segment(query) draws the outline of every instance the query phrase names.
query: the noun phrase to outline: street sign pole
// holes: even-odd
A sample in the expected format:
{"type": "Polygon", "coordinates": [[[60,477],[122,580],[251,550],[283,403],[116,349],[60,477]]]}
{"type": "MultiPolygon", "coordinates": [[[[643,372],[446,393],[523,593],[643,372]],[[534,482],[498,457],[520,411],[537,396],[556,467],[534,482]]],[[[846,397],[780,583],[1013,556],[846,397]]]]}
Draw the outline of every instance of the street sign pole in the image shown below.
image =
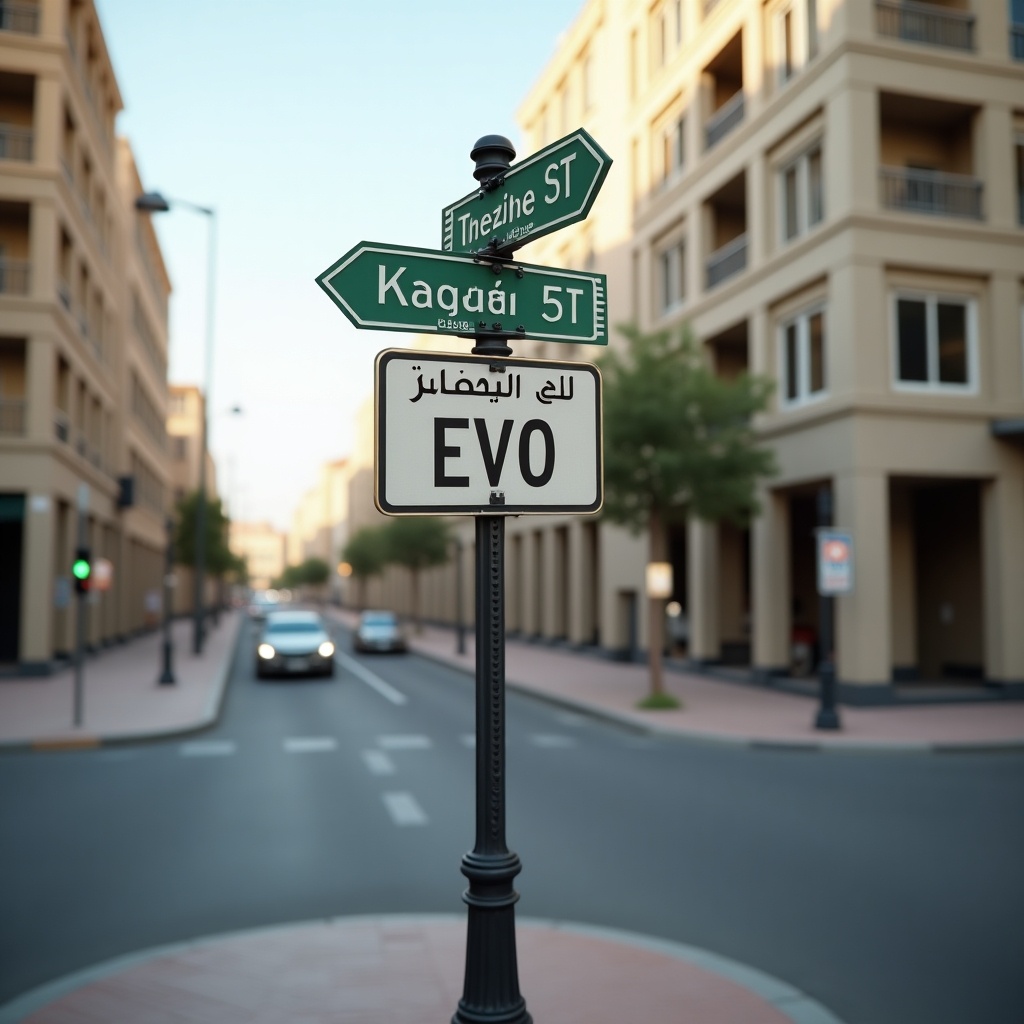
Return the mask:
{"type": "MultiPolygon", "coordinates": [[[[512,884],[522,867],[518,856],[507,849],[505,831],[505,670],[504,575],[505,517],[480,515],[475,517],[476,555],[476,824],[474,849],[463,857],[461,870],[470,883],[463,897],[468,909],[464,990],[451,1024],[533,1024],[518,983],[514,907],[519,897],[512,884]]],[[[482,182],[508,167],[515,153],[510,141],[500,136],[487,136],[479,140],[470,155],[476,162],[475,177],[482,182]]],[[[494,334],[476,338],[475,355],[510,356],[507,338],[494,334]]]]}
{"type": "MultiPolygon", "coordinates": [[[[73,702],[73,724],[77,729],[83,721],[84,685],[83,674],[84,650],[87,638],[86,621],[88,612],[87,603],[90,594],[83,589],[77,593],[76,608],[76,637],[74,667],[73,702]]],[[[77,496],[77,506],[78,518],[77,531],[79,550],[88,547],[88,527],[87,520],[90,493],[88,485],[80,483],[77,496]]]]}

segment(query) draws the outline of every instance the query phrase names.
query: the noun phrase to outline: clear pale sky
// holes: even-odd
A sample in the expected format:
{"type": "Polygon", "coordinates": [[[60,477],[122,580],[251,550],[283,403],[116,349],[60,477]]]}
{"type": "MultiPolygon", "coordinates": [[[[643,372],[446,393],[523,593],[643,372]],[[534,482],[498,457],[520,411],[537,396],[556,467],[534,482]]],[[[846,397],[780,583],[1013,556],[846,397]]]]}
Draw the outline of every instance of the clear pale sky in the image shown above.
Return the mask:
{"type": "MultiPolygon", "coordinates": [[[[373,389],[373,357],[380,348],[407,346],[411,335],[354,329],[315,283],[314,277],[361,240],[441,248],[441,209],[474,187],[469,151],[480,136],[497,132],[510,138],[524,158],[515,112],[583,5],[583,0],[311,0],[178,0],[173,5],[126,0],[95,0],[124,103],[117,130],[130,138],[145,188],[217,209],[217,253],[210,444],[217,460],[221,491],[234,519],[269,520],[285,529],[302,493],[314,484],[320,464],[351,453],[354,410],[373,389]]],[[[208,219],[181,209],[153,217],[174,288],[170,309],[170,376],[173,383],[203,383],[208,219]]],[[[452,338],[454,351],[469,345],[452,338]]]]}

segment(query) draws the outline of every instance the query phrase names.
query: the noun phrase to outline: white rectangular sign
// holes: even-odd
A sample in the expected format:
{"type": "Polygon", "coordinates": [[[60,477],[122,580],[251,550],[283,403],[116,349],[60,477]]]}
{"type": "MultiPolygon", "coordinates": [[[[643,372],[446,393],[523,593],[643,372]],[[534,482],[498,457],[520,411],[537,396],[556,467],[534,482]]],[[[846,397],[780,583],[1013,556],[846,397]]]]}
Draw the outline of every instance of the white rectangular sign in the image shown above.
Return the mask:
{"type": "Polygon", "coordinates": [[[376,424],[375,505],[385,514],[466,514],[503,515],[598,512],[603,502],[603,475],[600,372],[592,364],[385,349],[376,357],[376,424]]]}
{"type": "Polygon", "coordinates": [[[827,528],[818,528],[816,532],[818,556],[818,594],[824,596],[849,593],[853,591],[853,540],[850,532],[827,528]]]}

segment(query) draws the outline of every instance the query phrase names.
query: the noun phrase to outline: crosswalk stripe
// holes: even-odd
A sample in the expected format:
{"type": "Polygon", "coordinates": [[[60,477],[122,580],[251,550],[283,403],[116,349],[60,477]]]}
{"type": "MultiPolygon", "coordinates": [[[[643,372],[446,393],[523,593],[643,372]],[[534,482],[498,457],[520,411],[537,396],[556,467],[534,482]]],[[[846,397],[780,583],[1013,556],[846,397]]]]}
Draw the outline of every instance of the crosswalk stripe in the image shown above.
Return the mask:
{"type": "Polygon", "coordinates": [[[179,748],[179,755],[186,757],[204,757],[233,755],[237,748],[235,741],[225,740],[201,740],[183,743],[179,748]]]}
{"type": "Polygon", "coordinates": [[[426,735],[386,735],[377,737],[377,745],[386,750],[401,750],[428,749],[432,747],[432,740],[426,735]]]}
{"type": "Polygon", "coordinates": [[[375,674],[364,667],[361,663],[342,652],[338,652],[335,657],[340,660],[343,668],[364,682],[386,699],[396,705],[404,705],[407,701],[407,697],[375,674]]]}
{"type": "Polygon", "coordinates": [[[289,753],[303,753],[332,751],[337,749],[339,743],[335,737],[290,737],[283,740],[284,750],[289,753]]]}
{"type": "Polygon", "coordinates": [[[395,774],[395,765],[389,756],[383,751],[370,749],[362,752],[362,757],[370,772],[375,775],[381,776],[395,774]]]}
{"type": "Polygon", "coordinates": [[[409,792],[390,792],[382,795],[383,801],[394,823],[399,826],[408,826],[425,825],[429,822],[427,816],[415,799],[409,792]]]}

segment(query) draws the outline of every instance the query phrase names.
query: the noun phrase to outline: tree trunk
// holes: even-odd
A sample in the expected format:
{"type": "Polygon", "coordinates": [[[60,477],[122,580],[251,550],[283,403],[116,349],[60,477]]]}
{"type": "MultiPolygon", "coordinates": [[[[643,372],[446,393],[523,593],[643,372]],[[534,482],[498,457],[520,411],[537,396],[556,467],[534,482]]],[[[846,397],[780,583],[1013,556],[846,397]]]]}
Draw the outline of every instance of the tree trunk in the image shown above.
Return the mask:
{"type": "MultiPolygon", "coordinates": [[[[664,693],[663,682],[664,612],[664,598],[648,597],[648,655],[651,697],[659,697],[664,693]]],[[[653,506],[649,515],[648,530],[648,562],[660,562],[665,560],[664,553],[665,546],[664,527],[660,510],[653,506]]]]}

